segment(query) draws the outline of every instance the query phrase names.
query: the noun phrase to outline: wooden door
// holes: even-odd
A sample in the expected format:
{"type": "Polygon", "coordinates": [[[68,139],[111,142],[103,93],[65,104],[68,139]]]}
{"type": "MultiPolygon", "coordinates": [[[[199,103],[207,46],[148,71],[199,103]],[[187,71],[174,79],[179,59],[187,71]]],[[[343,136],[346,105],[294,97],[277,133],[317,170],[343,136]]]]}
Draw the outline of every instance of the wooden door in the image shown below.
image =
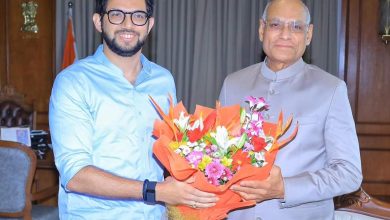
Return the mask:
{"type": "Polygon", "coordinates": [[[343,0],[343,9],[345,29],[345,42],[341,43],[343,48],[345,45],[345,53],[340,56],[346,59],[341,61],[346,64],[340,69],[344,76],[348,86],[350,99],[356,123],[361,152],[363,175],[363,187],[369,194],[390,201],[390,93],[390,45],[385,45],[378,34],[379,32],[380,0],[343,0]]]}

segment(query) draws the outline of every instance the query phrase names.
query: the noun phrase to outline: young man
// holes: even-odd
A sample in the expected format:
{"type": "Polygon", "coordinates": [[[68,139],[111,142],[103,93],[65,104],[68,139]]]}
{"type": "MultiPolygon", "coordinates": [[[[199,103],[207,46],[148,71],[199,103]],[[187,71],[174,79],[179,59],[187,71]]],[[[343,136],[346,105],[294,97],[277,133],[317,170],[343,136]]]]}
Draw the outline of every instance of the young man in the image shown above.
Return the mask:
{"type": "Polygon", "coordinates": [[[275,219],[294,220],[311,220],[315,219],[328,220],[333,219],[334,212],[333,197],[354,191],[360,186],[362,179],[359,147],[345,83],[315,66],[307,64],[301,59],[306,47],[310,43],[314,27],[310,23],[310,15],[306,6],[299,0],[273,0],[268,4],[260,21],[259,36],[263,44],[263,50],[267,56],[265,61],[251,66],[230,75],[225,80],[220,96],[222,104],[227,105],[243,103],[246,96],[264,97],[269,104],[270,108],[264,118],[269,121],[277,121],[278,113],[282,110],[286,116],[291,115],[299,122],[299,129],[298,134],[292,142],[278,152],[275,165],[271,171],[269,178],[263,181],[243,181],[238,185],[234,185],[231,189],[238,193],[246,200],[254,200],[258,202],[255,207],[241,210],[230,213],[229,219],[254,219],[271,220],[275,219]]]}
{"type": "Polygon", "coordinates": [[[79,61],[60,73],[55,81],[50,102],[49,119],[56,165],[60,175],[59,209],[61,219],[162,219],[165,208],[161,203],[180,204],[202,208],[213,206],[217,199],[214,194],[202,192],[185,183],[168,178],[163,182],[163,170],[152,154],[152,147],[154,140],[152,136],[153,122],[159,117],[148,98],[150,94],[166,111],[168,107],[168,95],[176,96],[173,78],[169,71],[149,61],[140,52],[147,36],[154,24],[152,0],[97,0],[96,12],[93,16],[93,21],[97,30],[102,33],[103,42],[94,55],[79,61]]]}

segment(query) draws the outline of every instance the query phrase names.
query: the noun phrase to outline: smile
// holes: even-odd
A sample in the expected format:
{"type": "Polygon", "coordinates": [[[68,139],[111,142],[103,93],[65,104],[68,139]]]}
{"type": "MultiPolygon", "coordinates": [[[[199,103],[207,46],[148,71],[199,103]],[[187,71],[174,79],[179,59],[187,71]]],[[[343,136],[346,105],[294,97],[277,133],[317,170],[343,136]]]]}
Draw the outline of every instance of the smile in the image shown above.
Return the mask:
{"type": "Polygon", "coordinates": [[[135,37],[135,35],[133,34],[120,34],[120,37],[127,39],[130,39],[135,37]]]}

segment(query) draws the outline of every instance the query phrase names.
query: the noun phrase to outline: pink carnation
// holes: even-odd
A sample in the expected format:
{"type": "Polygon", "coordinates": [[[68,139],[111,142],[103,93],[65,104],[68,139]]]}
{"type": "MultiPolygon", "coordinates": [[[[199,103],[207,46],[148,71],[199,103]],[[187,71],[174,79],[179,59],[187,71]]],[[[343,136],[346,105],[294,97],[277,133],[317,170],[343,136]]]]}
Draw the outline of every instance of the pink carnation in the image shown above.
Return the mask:
{"type": "Polygon", "coordinates": [[[222,175],[224,171],[225,167],[218,161],[214,161],[212,162],[206,166],[205,171],[205,173],[209,179],[219,179],[222,175]]]}
{"type": "Polygon", "coordinates": [[[203,154],[201,151],[192,151],[192,152],[188,154],[186,158],[190,163],[191,164],[193,164],[196,168],[201,160],[202,160],[203,154]]]}

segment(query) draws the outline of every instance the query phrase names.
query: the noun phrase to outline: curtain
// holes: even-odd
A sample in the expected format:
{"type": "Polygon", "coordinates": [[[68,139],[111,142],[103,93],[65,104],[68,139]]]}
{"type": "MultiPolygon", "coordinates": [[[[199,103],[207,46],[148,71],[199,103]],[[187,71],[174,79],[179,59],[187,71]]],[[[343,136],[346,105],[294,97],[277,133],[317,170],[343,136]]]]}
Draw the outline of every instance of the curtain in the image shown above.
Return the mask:
{"type": "Polygon", "coordinates": [[[95,1],[89,0],[56,0],[56,74],[61,70],[61,66],[63,55],[63,51],[65,40],[67,28],[66,29],[68,14],[68,3],[71,2],[73,3],[73,21],[75,36],[78,58],[80,59],[92,54],[93,54],[98,45],[101,43],[101,39],[100,34],[96,31],[92,21],[92,17],[94,12],[95,6],[95,1]]]}
{"type": "MultiPolygon", "coordinates": [[[[155,0],[155,25],[142,52],[153,61],[170,70],[175,78],[178,100],[182,100],[187,107],[193,110],[196,104],[213,107],[218,96],[224,79],[228,74],[263,60],[264,56],[258,36],[259,20],[268,1],[264,0],[155,0]]],[[[341,0],[330,0],[324,1],[304,0],[310,11],[314,28],[313,40],[303,57],[305,61],[316,65],[337,76],[338,68],[339,41],[338,40],[339,32],[341,0]]],[[[74,0],[73,12],[76,40],[79,58],[92,54],[101,42],[100,34],[96,32],[92,22],[95,1],[87,0],[74,0]]],[[[68,0],[57,0],[57,40],[56,50],[57,73],[61,64],[63,45],[65,37],[68,0]]]]}
{"type": "MultiPolygon", "coordinates": [[[[264,57],[258,37],[259,20],[268,1],[262,0],[156,0],[155,18],[156,22],[150,41],[150,55],[154,61],[172,71],[176,83],[178,100],[182,100],[185,105],[193,110],[196,104],[214,106],[224,79],[230,73],[261,61],[264,57]]],[[[305,1],[311,13],[315,29],[312,44],[307,49],[304,58],[307,62],[312,63],[336,75],[338,70],[338,46],[337,42],[338,30],[337,19],[339,15],[337,10],[341,0],[318,1],[312,0],[305,1]]]]}
{"type": "Polygon", "coordinates": [[[311,45],[307,49],[304,58],[306,62],[314,64],[334,75],[338,76],[339,48],[340,41],[338,39],[340,33],[341,11],[341,0],[329,0],[325,1],[305,0],[305,3],[308,7],[312,16],[311,23],[313,23],[314,27],[313,39],[311,45]]]}

